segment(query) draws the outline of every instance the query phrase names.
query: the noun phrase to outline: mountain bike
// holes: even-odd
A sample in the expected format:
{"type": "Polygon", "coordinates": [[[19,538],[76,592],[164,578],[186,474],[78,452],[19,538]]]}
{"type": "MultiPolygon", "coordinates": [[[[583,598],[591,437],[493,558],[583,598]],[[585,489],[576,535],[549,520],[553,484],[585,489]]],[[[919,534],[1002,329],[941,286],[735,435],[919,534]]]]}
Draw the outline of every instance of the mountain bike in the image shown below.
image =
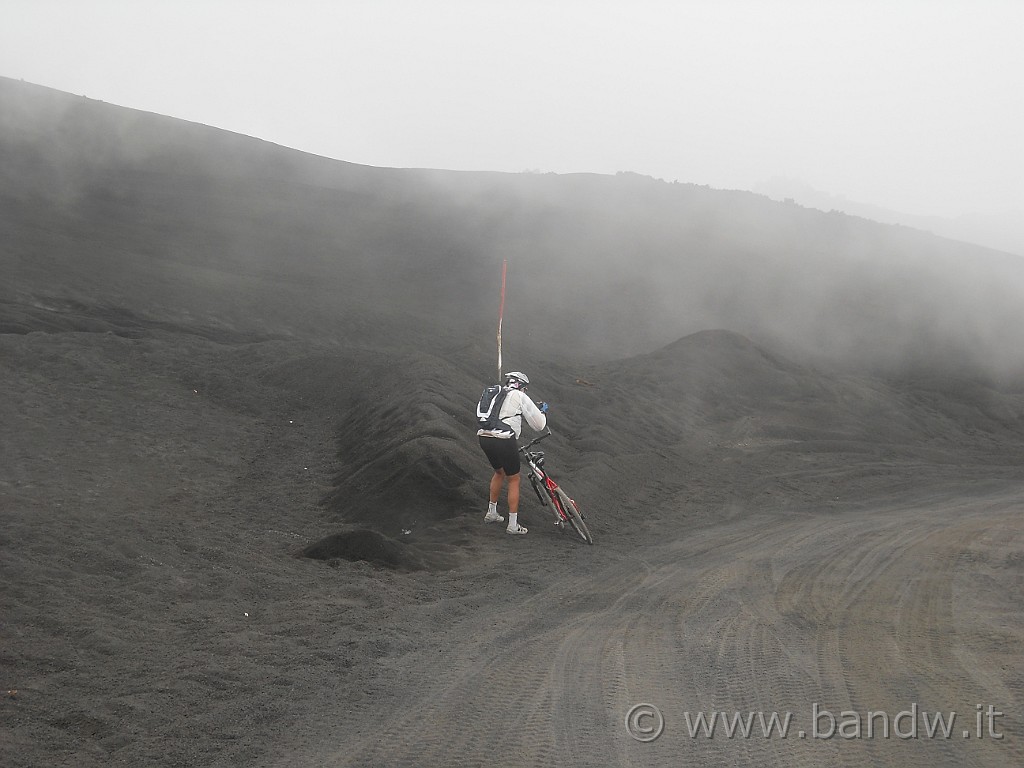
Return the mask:
{"type": "Polygon", "coordinates": [[[545,456],[543,451],[528,451],[533,445],[552,435],[549,429],[545,433],[518,449],[523,455],[527,470],[527,476],[541,504],[550,508],[555,516],[555,525],[565,532],[567,523],[588,544],[593,544],[593,538],[576,503],[550,476],[544,469],[545,456]]]}

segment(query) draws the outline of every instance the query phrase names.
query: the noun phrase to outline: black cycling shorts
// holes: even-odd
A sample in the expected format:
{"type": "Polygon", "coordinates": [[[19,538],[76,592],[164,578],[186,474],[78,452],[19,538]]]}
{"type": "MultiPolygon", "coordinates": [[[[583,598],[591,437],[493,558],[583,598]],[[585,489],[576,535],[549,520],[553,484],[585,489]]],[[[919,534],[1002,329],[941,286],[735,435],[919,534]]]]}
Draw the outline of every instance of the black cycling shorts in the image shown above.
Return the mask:
{"type": "Polygon", "coordinates": [[[507,476],[514,476],[520,473],[521,465],[516,438],[498,438],[483,436],[479,436],[479,442],[493,469],[497,470],[502,469],[507,476]]]}

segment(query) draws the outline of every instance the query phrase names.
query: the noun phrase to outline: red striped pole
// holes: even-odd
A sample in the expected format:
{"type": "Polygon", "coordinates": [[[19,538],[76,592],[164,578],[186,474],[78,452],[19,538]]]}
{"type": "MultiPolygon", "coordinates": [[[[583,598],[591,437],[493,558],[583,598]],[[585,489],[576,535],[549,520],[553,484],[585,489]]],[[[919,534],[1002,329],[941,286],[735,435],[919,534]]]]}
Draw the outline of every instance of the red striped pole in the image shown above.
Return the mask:
{"type": "Polygon", "coordinates": [[[498,382],[501,383],[502,373],[502,353],[501,330],[504,307],[505,303],[506,285],[507,260],[503,260],[502,271],[501,292],[497,331],[498,376],[498,382]]]}

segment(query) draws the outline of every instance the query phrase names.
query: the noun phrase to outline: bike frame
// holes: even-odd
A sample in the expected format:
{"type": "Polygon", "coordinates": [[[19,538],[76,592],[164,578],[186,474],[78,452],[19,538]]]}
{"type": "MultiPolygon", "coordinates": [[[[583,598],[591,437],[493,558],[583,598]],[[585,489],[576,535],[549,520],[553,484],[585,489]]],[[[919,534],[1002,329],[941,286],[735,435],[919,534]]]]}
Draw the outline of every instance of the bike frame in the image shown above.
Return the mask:
{"type": "Polygon", "coordinates": [[[551,435],[550,428],[544,433],[519,449],[523,456],[527,468],[527,475],[534,490],[543,506],[548,506],[554,513],[556,526],[563,532],[567,531],[567,524],[588,544],[593,544],[593,538],[575,501],[549,475],[543,467],[544,455],[541,451],[529,452],[532,446],[551,435]],[[543,487],[549,499],[545,500],[540,487],[543,487]]]}
{"type": "Polygon", "coordinates": [[[557,495],[558,485],[537,462],[535,455],[528,452],[529,448],[552,434],[550,430],[544,433],[519,449],[529,469],[528,475],[532,485],[542,505],[546,505],[548,503],[541,493],[538,483],[541,483],[547,492],[559,518],[558,522],[560,526],[569,520],[557,495]]]}

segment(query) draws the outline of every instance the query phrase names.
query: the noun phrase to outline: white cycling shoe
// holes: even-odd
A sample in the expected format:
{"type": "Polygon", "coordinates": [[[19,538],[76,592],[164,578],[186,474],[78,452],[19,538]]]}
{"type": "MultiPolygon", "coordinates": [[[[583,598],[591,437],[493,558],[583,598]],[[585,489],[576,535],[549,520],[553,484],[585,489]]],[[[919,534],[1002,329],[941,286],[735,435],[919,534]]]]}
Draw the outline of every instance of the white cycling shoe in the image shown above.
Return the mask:
{"type": "Polygon", "coordinates": [[[510,526],[506,528],[506,533],[510,534],[519,535],[524,535],[528,533],[528,529],[526,527],[517,524],[514,528],[510,526]]]}
{"type": "Polygon", "coordinates": [[[495,511],[491,511],[489,510],[486,514],[484,518],[484,522],[502,522],[506,519],[501,515],[495,511]]]}

